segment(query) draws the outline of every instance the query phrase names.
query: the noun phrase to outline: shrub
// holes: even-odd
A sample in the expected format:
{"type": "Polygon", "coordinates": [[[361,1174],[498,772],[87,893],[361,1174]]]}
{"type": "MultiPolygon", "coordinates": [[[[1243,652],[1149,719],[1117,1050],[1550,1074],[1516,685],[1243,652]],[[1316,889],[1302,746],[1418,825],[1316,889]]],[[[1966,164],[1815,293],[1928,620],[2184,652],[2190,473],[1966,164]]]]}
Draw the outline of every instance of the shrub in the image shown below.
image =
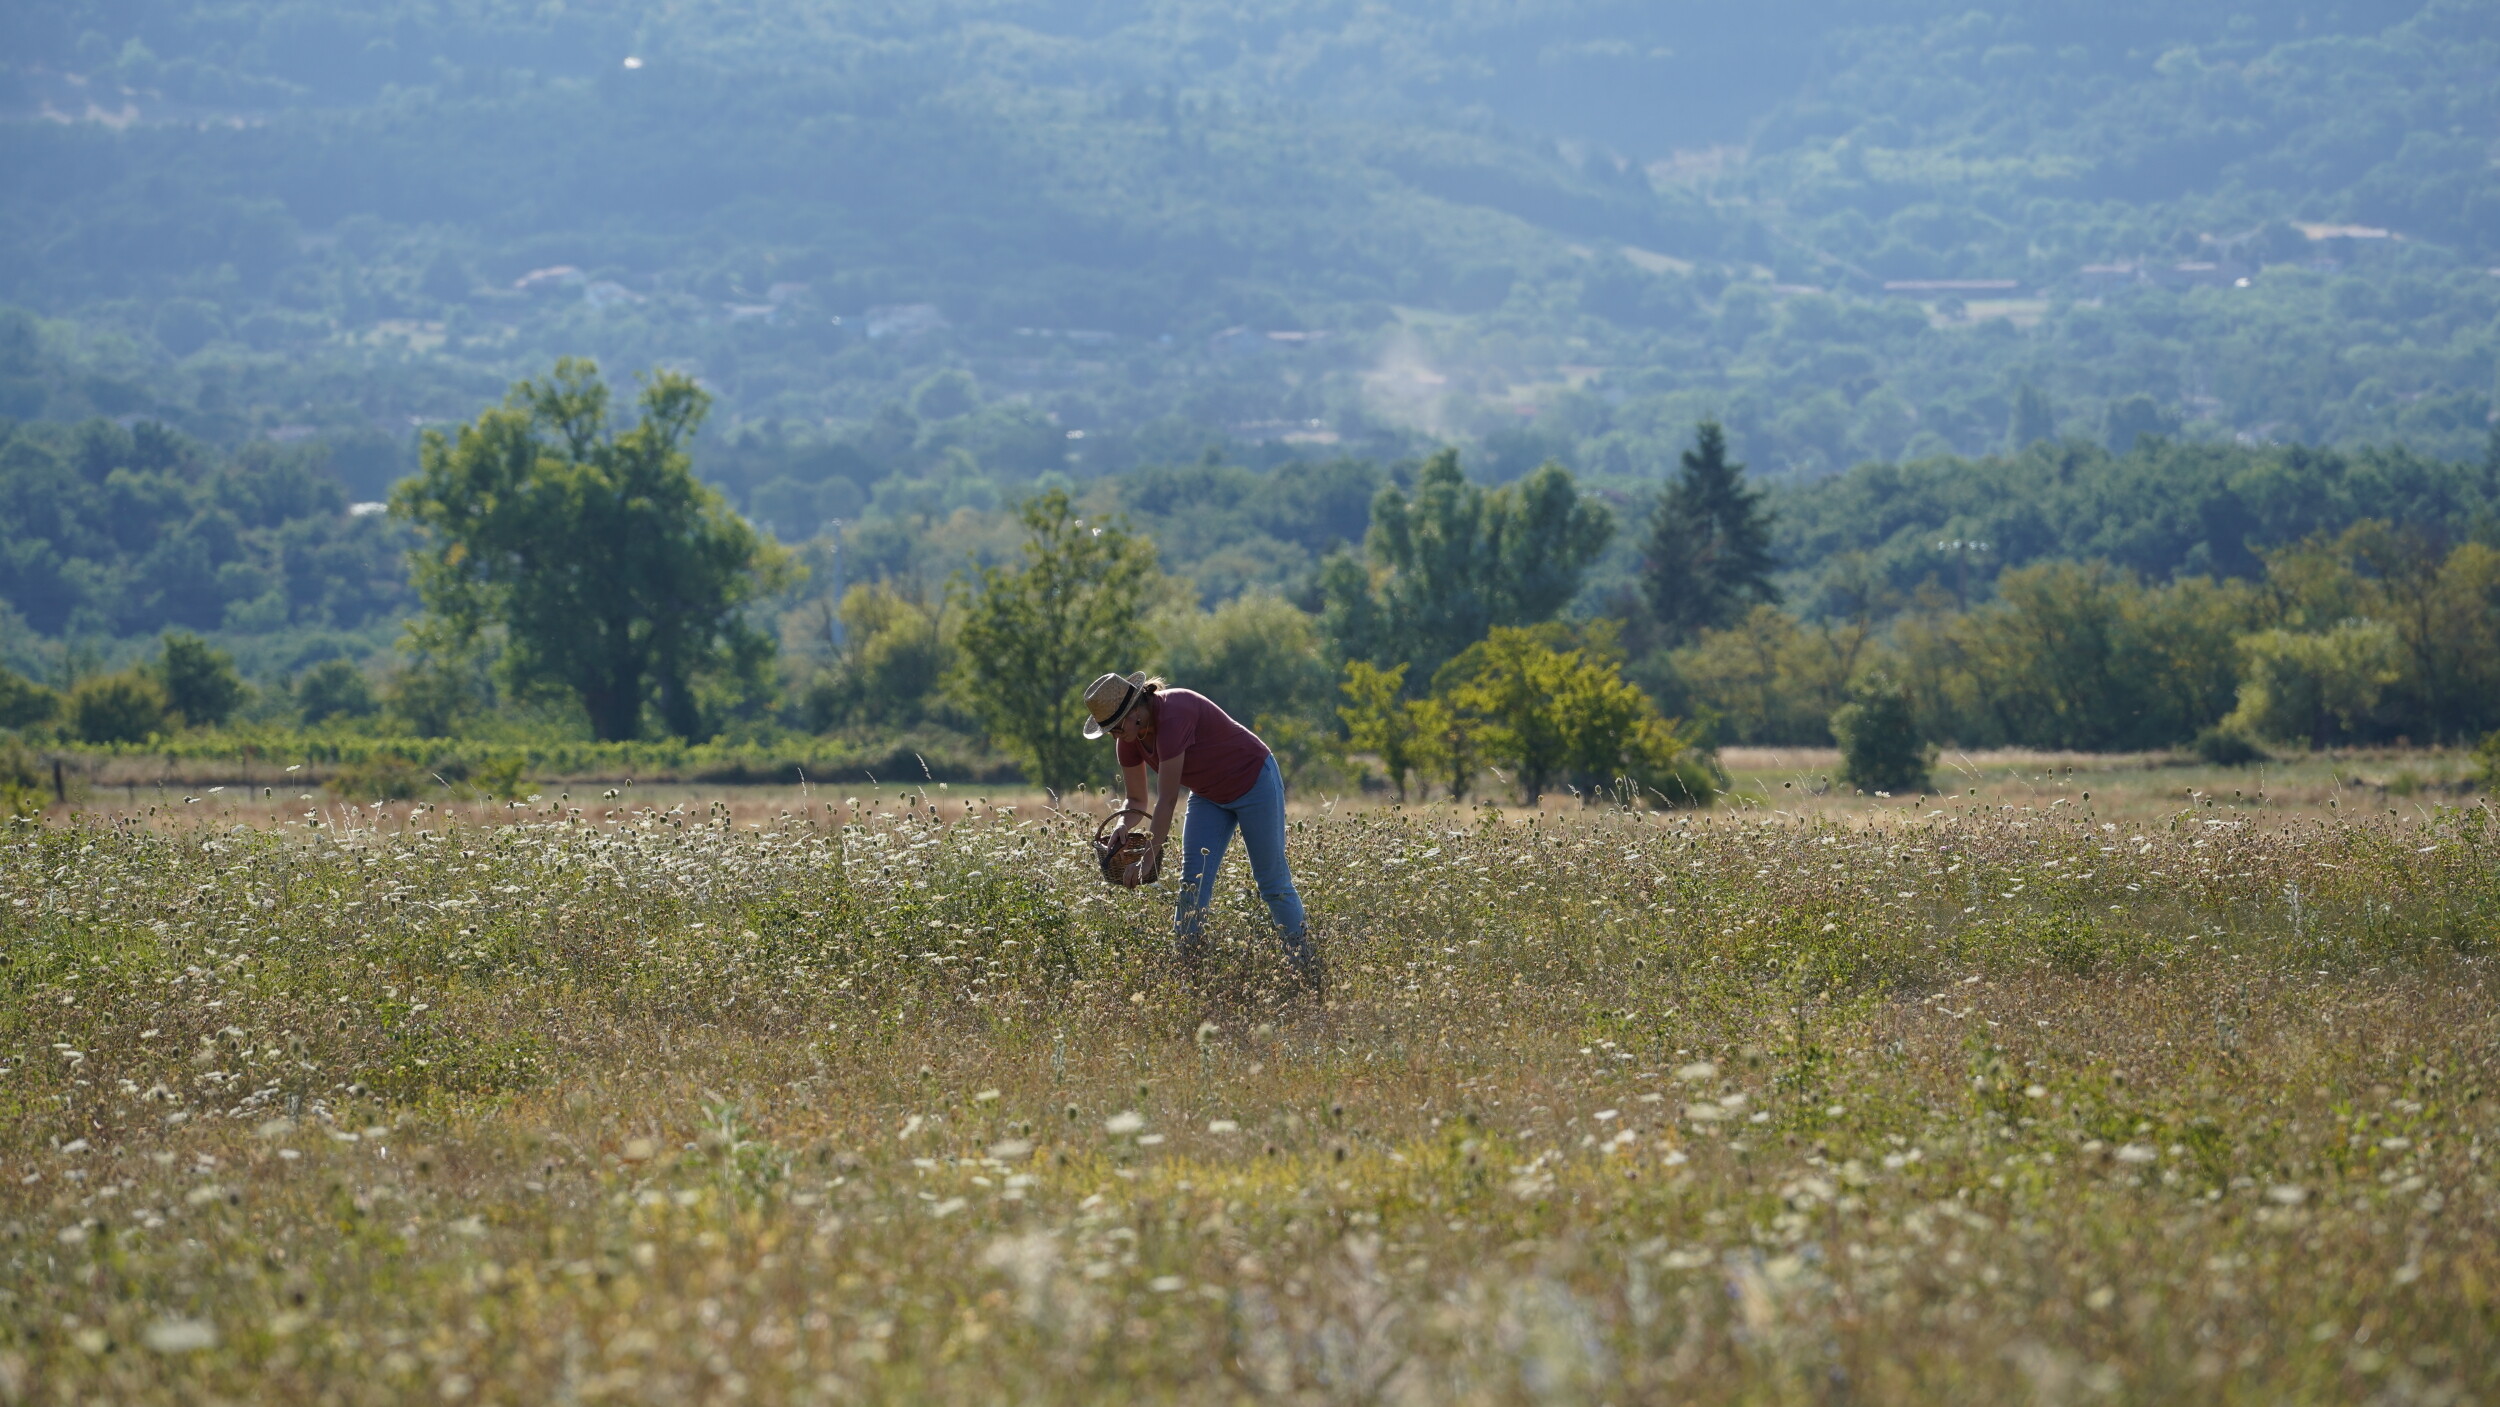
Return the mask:
{"type": "Polygon", "coordinates": [[[403,757],[385,754],[343,767],[332,774],[325,783],[325,789],[343,801],[405,800],[417,797],[432,781],[423,768],[403,757]]]}
{"type": "Polygon", "coordinates": [[[2500,731],[2496,731],[2483,739],[2474,754],[2481,786],[2487,791],[2500,791],[2500,731]]]}
{"type": "Polygon", "coordinates": [[[2271,760],[2271,755],[2242,727],[2232,722],[2206,727],[2197,734],[2193,746],[2197,755],[2210,764],[2227,767],[2251,766],[2271,760]]]}
{"type": "Polygon", "coordinates": [[[45,793],[45,779],[34,756],[21,746],[14,743],[0,747],[0,816],[32,816],[42,811],[48,799],[45,793]]]}
{"type": "Polygon", "coordinates": [[[1625,779],[1647,802],[1672,807],[1709,807],[1727,783],[1713,752],[1700,741],[1700,729],[1692,724],[1653,719],[1645,721],[1635,745],[1627,750],[1625,779]]]}
{"type": "Polygon", "coordinates": [[[1289,787],[1297,791],[1342,788],[1346,785],[1348,768],[1343,744],[1330,732],[1296,715],[1259,715],[1252,728],[1270,748],[1289,787]]]}
{"type": "Polygon", "coordinates": [[[474,658],[434,655],[417,660],[385,682],[385,703],[391,715],[408,734],[427,738],[448,738],[491,709],[493,696],[483,669],[474,658]]]}
{"type": "Polygon", "coordinates": [[[936,698],[947,667],[947,651],[934,614],[892,587],[881,583],[851,587],[839,607],[850,644],[838,665],[817,675],[801,696],[801,715],[810,730],[821,734],[849,724],[904,728],[926,719],[936,698]]]}
{"type": "Polygon", "coordinates": [[[348,660],[332,659],[316,665],[296,682],[295,692],[300,715],[307,726],[317,725],[333,717],[360,718],[372,715],[377,709],[374,695],[361,670],[348,660]]]}
{"type": "Polygon", "coordinates": [[[525,759],[518,755],[504,755],[479,761],[467,766],[465,778],[460,779],[482,799],[515,798],[527,790],[525,759]]]}
{"type": "Polygon", "coordinates": [[[170,631],[163,636],[161,654],[153,671],[169,707],[190,727],[222,727],[246,697],[247,690],[230,657],[188,632],[170,631]]]}
{"type": "Polygon", "coordinates": [[[1167,612],[1152,622],[1161,638],[1160,671],[1176,685],[1205,694],[1236,718],[1325,719],[1333,675],[1314,618],[1277,596],[1252,593],[1235,598],[1210,613],[1188,610],[1167,612]]]}
{"type": "Polygon", "coordinates": [[[49,722],[58,714],[61,700],[57,692],[0,667],[0,728],[19,729],[49,722]]]}
{"type": "Polygon", "coordinates": [[[1352,749],[1377,755],[1400,803],[1406,799],[1408,774],[1415,769],[1418,731],[1415,702],[1402,699],[1403,681],[1409,665],[1401,663],[1384,670],[1362,660],[1349,661],[1340,690],[1349,702],[1336,710],[1352,749]]]}
{"type": "Polygon", "coordinates": [[[92,676],[79,682],[71,691],[68,702],[71,730],[81,741],[92,743],[139,743],[166,728],[170,706],[164,690],[154,677],[137,669],[112,675],[92,676]]]}
{"type": "Polygon", "coordinates": [[[1877,673],[1852,690],[1853,698],[1832,714],[1831,727],[1842,753],[1841,780],[1864,791],[1906,792],[1928,790],[1932,752],[1920,736],[1907,691],[1887,676],[1877,673]]]}
{"type": "Polygon", "coordinates": [[[2382,621],[2346,620],[2321,633],[2272,629],[2241,637],[2238,643],[2244,673],[2238,705],[2226,723],[2239,725],[2256,734],[2287,741],[2307,740],[2312,748],[2323,748],[2338,736],[2359,732],[2389,686],[2402,678],[2403,646],[2394,628],[2382,621]]]}

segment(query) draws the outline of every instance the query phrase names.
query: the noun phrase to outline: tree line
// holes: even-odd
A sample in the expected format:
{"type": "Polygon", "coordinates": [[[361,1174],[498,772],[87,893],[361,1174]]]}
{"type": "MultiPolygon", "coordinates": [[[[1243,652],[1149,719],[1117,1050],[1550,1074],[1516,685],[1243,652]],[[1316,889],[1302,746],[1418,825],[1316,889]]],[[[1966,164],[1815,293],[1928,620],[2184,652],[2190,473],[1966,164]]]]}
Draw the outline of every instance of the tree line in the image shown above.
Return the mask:
{"type": "MultiPolygon", "coordinates": [[[[1301,779],[1345,783],[1372,766],[1398,794],[1476,795],[1490,777],[1526,800],[1555,789],[1704,804],[1718,787],[1714,744],[1842,744],[1861,784],[1911,786],[1930,746],[2143,749],[2195,745],[2220,758],[2271,746],[2467,741],[2500,728],[2500,553],[2484,493],[2491,467],[2377,458],[2419,481],[2406,520],[2363,517],[2274,545],[2246,539],[2257,573],[2149,575],[2105,560],[2038,560],[1946,580],[1950,553],[1906,591],[1859,552],[1839,552],[1811,579],[1779,557],[1792,499],[1754,487],[1715,422],[1698,424],[1672,475],[1646,503],[1611,504],[1554,462],[1500,485],[1471,479],[1456,451],[1348,478],[1375,485],[1358,540],[1330,551],[1291,592],[1242,591],[1211,606],[1130,517],[1049,485],[1022,502],[1002,548],[936,584],[887,575],[811,596],[806,577],[833,564],[759,534],[693,473],[690,447],[709,400],[688,377],[653,375],[627,418],[591,364],[565,360],[453,433],[432,433],[389,509],[421,608],[378,678],[340,658],[294,672],[283,690],[255,692],[210,642],[176,629],[146,662],[53,687],[0,676],[0,726],[103,743],[278,715],[310,727],[442,737],[534,721],[595,739],[753,737],[784,729],[887,736],[919,730],[987,740],[1056,791],[1091,778],[1103,760],[1075,734],[1076,688],[1103,669],[1154,668],[1210,694],[1260,729],[1301,779]]],[[[2245,486],[2280,463],[2251,450],[2222,479],[2245,486]]],[[[1223,482],[1225,466],[1205,466],[1175,491],[1223,482]]]]}

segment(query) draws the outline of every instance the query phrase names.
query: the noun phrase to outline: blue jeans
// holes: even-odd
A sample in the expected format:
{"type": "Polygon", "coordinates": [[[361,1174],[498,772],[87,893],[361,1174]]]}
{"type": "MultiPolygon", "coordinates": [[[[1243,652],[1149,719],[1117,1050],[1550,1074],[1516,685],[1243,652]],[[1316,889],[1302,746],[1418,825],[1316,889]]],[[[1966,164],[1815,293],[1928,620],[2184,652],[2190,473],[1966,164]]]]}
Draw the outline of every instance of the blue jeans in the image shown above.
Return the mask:
{"type": "Polygon", "coordinates": [[[1185,953],[1196,947],[1206,910],[1213,902],[1216,876],[1236,828],[1241,832],[1259,892],[1280,931],[1288,957],[1299,967],[1307,967],[1314,959],[1307,935],[1305,910],[1295,888],[1285,855],[1285,792],[1278,765],[1271,755],[1248,791],[1231,802],[1218,802],[1195,792],[1189,798],[1183,829],[1183,872],[1174,932],[1185,953]]]}

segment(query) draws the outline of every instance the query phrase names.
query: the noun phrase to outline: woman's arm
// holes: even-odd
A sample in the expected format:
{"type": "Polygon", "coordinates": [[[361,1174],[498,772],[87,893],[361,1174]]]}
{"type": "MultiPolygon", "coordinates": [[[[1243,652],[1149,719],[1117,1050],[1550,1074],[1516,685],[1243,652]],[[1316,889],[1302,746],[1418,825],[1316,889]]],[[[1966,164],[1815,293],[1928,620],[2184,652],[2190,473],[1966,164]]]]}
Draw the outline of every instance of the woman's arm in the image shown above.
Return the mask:
{"type": "MultiPolygon", "coordinates": [[[[1156,795],[1151,831],[1152,839],[1159,848],[1168,838],[1177,801],[1184,789],[1181,779],[1185,751],[1164,757],[1161,761],[1156,780],[1156,795]]],[[[1131,782],[1132,794],[1142,790],[1139,782],[1131,782]]],[[[1141,766],[1136,771],[1142,775],[1144,770],[1141,766]]]]}
{"type": "MultiPolygon", "coordinates": [[[[1147,781],[1148,773],[1146,767],[1141,763],[1122,767],[1122,774],[1127,794],[1127,805],[1139,812],[1148,810],[1149,800],[1147,781]]],[[[1128,829],[1134,822],[1123,822],[1122,830],[1128,829]]]]}

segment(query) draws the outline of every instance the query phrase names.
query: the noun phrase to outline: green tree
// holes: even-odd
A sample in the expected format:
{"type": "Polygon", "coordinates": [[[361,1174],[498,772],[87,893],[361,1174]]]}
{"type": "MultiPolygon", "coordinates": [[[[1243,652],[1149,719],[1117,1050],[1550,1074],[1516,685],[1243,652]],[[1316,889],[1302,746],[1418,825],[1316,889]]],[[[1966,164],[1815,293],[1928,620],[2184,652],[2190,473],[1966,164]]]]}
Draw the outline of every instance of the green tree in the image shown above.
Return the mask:
{"type": "Polygon", "coordinates": [[[2010,451],[2019,452],[2033,444],[2054,438],[2056,434],[2054,411],[2047,395],[2032,383],[2025,381],[2017,388],[2010,416],[2007,447],[2010,451]]]}
{"type": "Polygon", "coordinates": [[[1054,792],[1065,792],[1099,765],[1099,744],[1081,737],[1083,688],[1101,673],[1131,666],[1144,649],[1143,628],[1150,595],[1160,582],[1152,543],[1130,532],[1122,520],[1088,524],[1074,514],[1067,492],[1055,487],[1027,501],[1019,514],[1027,537],[1015,564],[979,568],[972,578],[957,578],[950,588],[962,610],[954,688],[965,704],[1021,762],[1032,781],[1054,792]]]}
{"type": "Polygon", "coordinates": [[[1672,807],[1711,807],[1728,782],[1712,751],[1702,743],[1701,729],[1691,724],[1654,717],[1646,718],[1628,741],[1621,766],[1623,778],[1642,798],[1672,807]]]}
{"type": "Polygon", "coordinates": [[[1442,450],[1423,465],[1411,495],[1391,485],[1374,498],[1365,546],[1372,570],[1332,563],[1321,576],[1325,613],[1344,657],[1413,665],[1409,679],[1430,678],[1442,665],[1497,626],[1520,626],[1550,620],[1578,593],[1587,571],[1614,531],[1611,511],[1580,494],[1569,472],[1551,461],[1516,483],[1490,491],[1466,481],[1455,450],[1442,450]]]}
{"type": "Polygon", "coordinates": [[[1532,630],[1500,626],[1451,661],[1435,680],[1435,694],[1447,700],[1453,711],[1476,719],[1482,753],[1489,762],[1509,765],[1522,804],[1535,806],[1563,769],[1572,751],[1568,725],[1558,697],[1566,670],[1561,656],[1532,630]]]}
{"type": "Polygon", "coordinates": [[[71,732],[79,739],[91,743],[139,743],[166,729],[171,708],[161,684],[150,673],[135,669],[109,675],[90,676],[73,687],[67,700],[71,732]]]}
{"type": "Polygon", "coordinates": [[[2500,720],[2500,579],[2500,551],[2475,541],[2444,552],[2428,535],[2370,519],[2348,529],[2332,547],[2364,585],[2363,614],[2391,625],[2403,648],[2403,666],[2385,701],[2388,730],[2426,741],[2476,739],[2500,720]]]}
{"type": "Polygon", "coordinates": [[[1999,580],[2000,601],[1971,615],[1964,624],[1981,690],[2014,742],[2043,747],[2101,749],[2124,745],[2143,711],[2142,677],[2128,667],[2126,615],[2137,584],[2103,564],[2053,563],[2006,572],[1999,580]]]}
{"type": "Polygon", "coordinates": [[[1610,629],[1576,640],[1561,626],[1498,628],[1451,662],[1436,681],[1435,698],[1451,715],[1473,721],[1476,745],[1486,760],[1511,766],[1522,802],[1533,807],[1555,783],[1568,780],[1585,798],[1629,781],[1676,804],[1706,803],[1710,783],[1693,784],[1694,746],[1691,735],[1660,718],[1652,702],[1625,678],[1610,629]]]}
{"type": "Polygon", "coordinates": [[[2136,394],[2109,403],[2104,414],[2103,439],[2112,453],[2124,455],[2133,450],[2140,440],[2174,438],[2181,427],[2181,418],[2148,395],[2136,394]]]}
{"type": "Polygon", "coordinates": [[[1728,460],[1723,428],[1715,421],[1704,421],[1697,427],[1695,445],[1681,454],[1680,471],[1652,511],[1640,572],[1641,594],[1668,647],[1689,641],[1702,630],[1730,626],[1752,603],[1777,603],[1780,595],[1772,584],[1771,516],[1759,491],[1744,483],[1744,465],[1728,460]]]}
{"type": "Polygon", "coordinates": [[[17,741],[0,742],[0,817],[37,815],[49,804],[44,778],[34,755],[17,741]]]}
{"type": "Polygon", "coordinates": [[[1829,742],[1828,718],[1846,699],[1846,689],[1874,632],[1866,621],[1802,621],[1773,605],[1756,605],[1727,628],[1703,631],[1695,641],[1674,653],[1670,662],[1690,707],[1717,716],[1720,740],[1731,743],[1818,746],[1829,742]]]}
{"type": "Polygon", "coordinates": [[[1851,700],[1833,713],[1829,726],[1841,749],[1840,780],[1865,791],[1902,792],[1928,789],[1933,754],[1919,731],[1915,712],[1904,688],[1887,674],[1878,670],[1853,688],[1851,700]]]}
{"type": "Polygon", "coordinates": [[[1348,661],[1345,677],[1339,687],[1347,702],[1336,710],[1353,749],[1378,756],[1401,803],[1407,798],[1407,775],[1416,768],[1421,729],[1416,711],[1420,704],[1402,698],[1404,678],[1409,667],[1402,663],[1383,670],[1363,660],[1348,661]]]}
{"type": "Polygon", "coordinates": [[[1418,771],[1442,783],[1450,802],[1465,802],[1483,764],[1483,729],[1479,721],[1438,696],[1407,703],[1412,730],[1412,749],[1418,771]]]}
{"type": "MultiPolygon", "coordinates": [[[[2266,556],[2265,595],[2272,625],[2296,634],[2324,634],[2349,621],[2376,621],[2392,630],[2399,646],[2396,675],[2349,726],[2331,709],[2327,733],[2425,740],[2472,740],[2500,723],[2500,551],[2473,540],[2442,551],[2437,534],[2378,520],[2362,520],[2331,538],[2321,533],[2266,556]]],[[[2276,716],[2279,737],[2319,736],[2309,725],[2276,716]]],[[[2315,654],[2323,645],[2278,644],[2268,650],[2315,654]]],[[[2278,672],[2272,686],[2299,688],[2278,672]]]]}
{"type": "Polygon", "coordinates": [[[412,659],[386,681],[382,699],[387,713],[396,724],[415,737],[450,738],[494,707],[495,690],[481,651],[444,642],[441,622],[417,621],[402,646],[412,659]]]}
{"type": "Polygon", "coordinates": [[[1160,614],[1152,621],[1162,644],[1160,671],[1176,684],[1206,694],[1232,715],[1245,720],[1269,717],[1324,722],[1332,674],[1313,617],[1277,596],[1252,591],[1207,612],[1184,610],[1160,614]]]}
{"type": "Polygon", "coordinates": [[[1897,631],[1911,681],[1936,697],[1920,700],[1936,733],[1968,743],[2003,741],[2028,746],[2093,750],[2160,747],[2187,741],[2229,712],[2236,680],[2232,640],[2257,622],[2258,599],[2245,585],[2194,578],[2152,590],[2103,563],[2059,563],[2019,567],[1998,578],[1999,600],[1959,617],[1907,625],[1897,631]]]}
{"type": "Polygon", "coordinates": [[[922,722],[943,685],[949,659],[936,615],[887,583],[856,584],[846,591],[838,609],[848,642],[844,654],[809,687],[804,705],[809,725],[819,732],[850,723],[899,728],[922,722]]]}
{"type": "Polygon", "coordinates": [[[692,475],[686,445],[708,408],[709,398],[690,378],[668,371],[653,376],[640,397],[638,424],[620,432],[610,422],[609,392],[592,363],[567,357],[547,380],[518,382],[505,401],[450,438],[429,431],[421,445],[421,472],[394,491],[392,512],[423,529],[426,544],[414,555],[419,594],[449,644],[469,643],[488,630],[501,632],[500,670],[517,694],[568,693],[580,702],[600,740],[642,737],[648,708],[666,732],[689,739],[703,735],[707,701],[759,688],[774,642],[743,618],[743,607],[787,581],[788,561],[692,475]]]}
{"type": "Polygon", "coordinates": [[[1362,555],[1342,549],[1330,553],[1321,563],[1313,581],[1321,603],[1320,627],[1339,661],[1375,662],[1386,658],[1389,651],[1383,622],[1375,570],[1362,555]]]}
{"type": "Polygon", "coordinates": [[[2322,748],[2339,735],[2357,733],[2388,688],[2402,677],[2403,647],[2396,630],[2385,622],[2351,619],[2319,632],[2271,629],[2248,635],[2238,642],[2244,671],[2239,704],[2230,720],[2263,737],[2291,740],[2306,739],[2313,748],[2322,748]]]}
{"type": "Polygon", "coordinates": [[[1303,714],[1262,714],[1253,717],[1252,730],[1268,745],[1288,786],[1296,791],[1342,788],[1347,766],[1345,746],[1334,727],[1320,724],[1303,714]]]}
{"type": "Polygon", "coordinates": [[[330,659],[315,665],[296,681],[294,691],[298,712],[305,725],[316,726],[332,718],[358,719],[370,716],[377,710],[372,690],[362,670],[347,659],[330,659]]]}
{"type": "Polygon", "coordinates": [[[22,729],[50,722],[59,712],[62,700],[58,693],[5,668],[0,668],[0,729],[22,729]]]}
{"type": "Polygon", "coordinates": [[[200,637],[183,631],[167,631],[162,638],[160,654],[152,670],[173,712],[189,727],[217,727],[227,722],[248,692],[230,656],[207,645],[200,637]]]}

